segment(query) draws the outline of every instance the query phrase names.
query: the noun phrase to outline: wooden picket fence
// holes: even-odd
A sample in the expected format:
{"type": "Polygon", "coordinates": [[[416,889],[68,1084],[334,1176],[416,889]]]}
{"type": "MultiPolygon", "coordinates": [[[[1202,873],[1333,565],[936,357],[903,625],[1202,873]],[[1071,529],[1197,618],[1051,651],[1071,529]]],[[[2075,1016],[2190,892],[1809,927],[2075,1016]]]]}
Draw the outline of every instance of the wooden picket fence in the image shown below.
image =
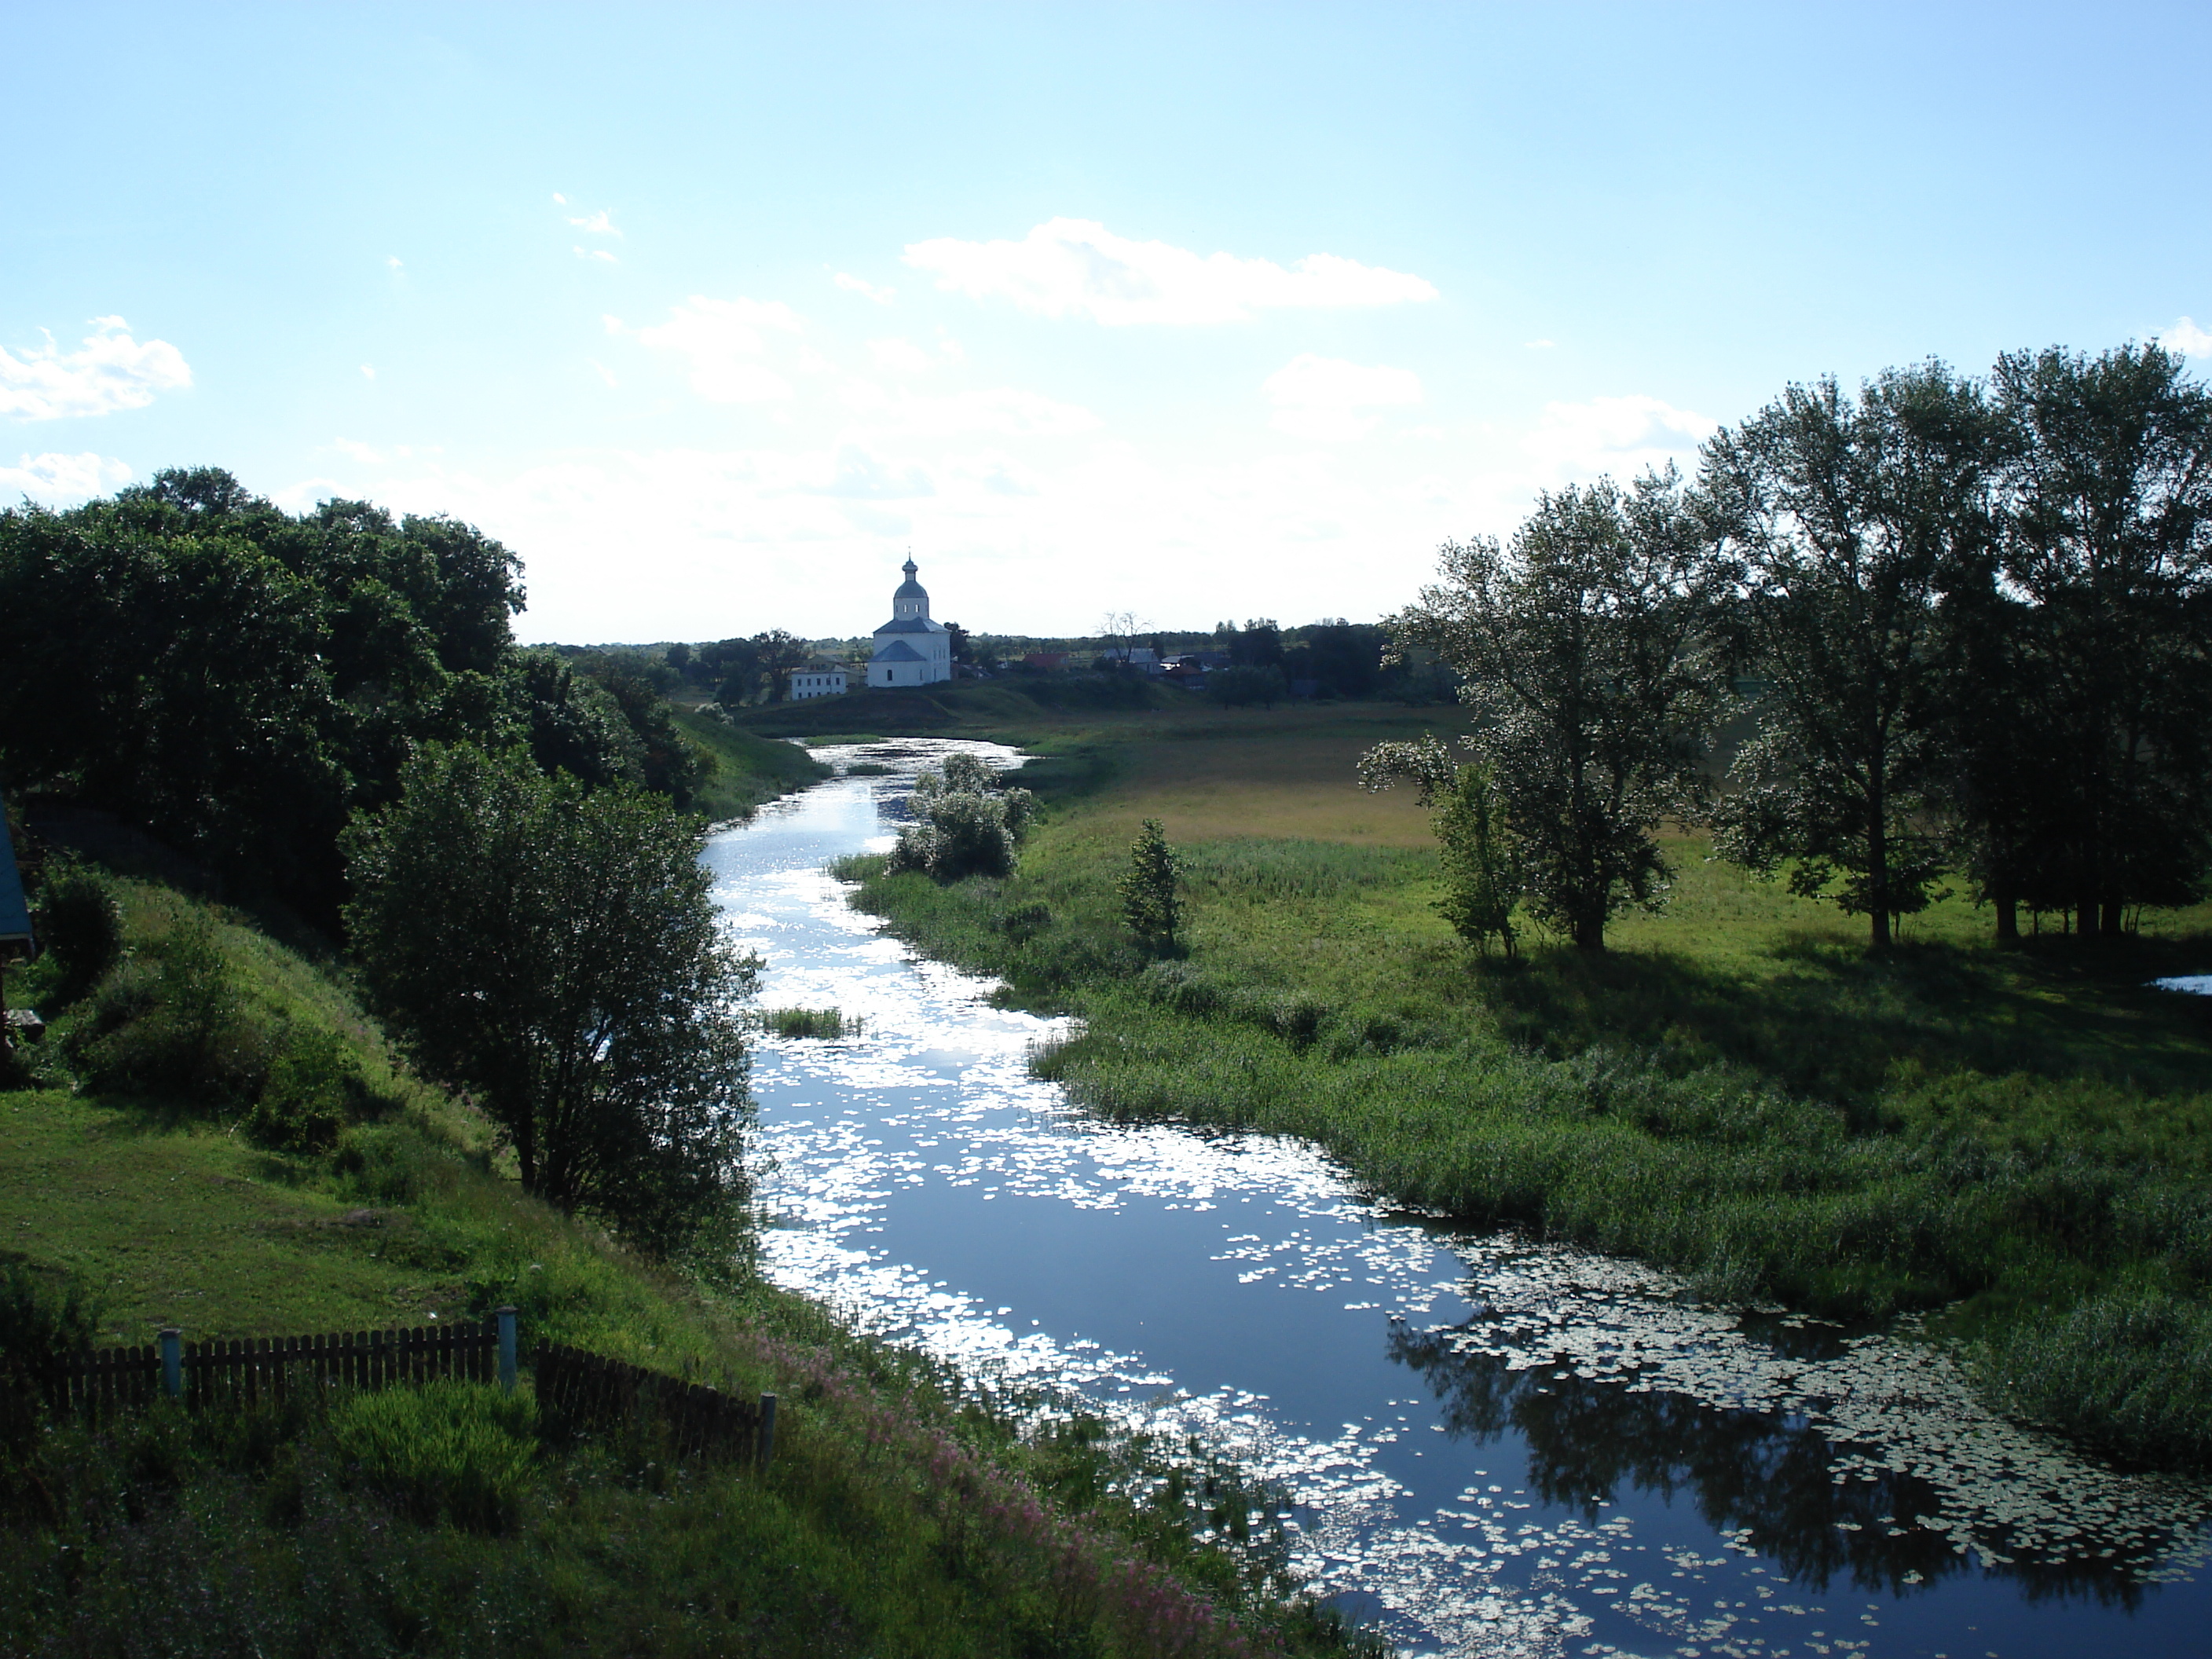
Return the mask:
{"type": "Polygon", "coordinates": [[[757,1405],[713,1388],[677,1379],[621,1361],[562,1345],[543,1342],[535,1352],[534,1377],[540,1413],[573,1430],[607,1430],[642,1413],[665,1424],[674,1454],[685,1457],[704,1455],[749,1458],[766,1464],[773,1452],[775,1395],[763,1395],[757,1405]]]}
{"type": "MultiPolygon", "coordinates": [[[[502,1309],[502,1321],[402,1329],[186,1343],[173,1330],[164,1332],[162,1344],[100,1349],[54,1358],[46,1368],[45,1393],[55,1411],[95,1421],[149,1405],[167,1392],[198,1408],[244,1408],[303,1389],[373,1389],[447,1379],[513,1383],[514,1364],[513,1311],[502,1309]]],[[[542,1341],[534,1352],[534,1381],[541,1413],[568,1431],[594,1431],[618,1426],[641,1412],[665,1423],[677,1455],[737,1457],[767,1463],[773,1453],[776,1396],[764,1394],[757,1406],[732,1395],[565,1345],[542,1341]]]]}
{"type": "MultiPolygon", "coordinates": [[[[489,1322],[395,1330],[177,1343],[182,1392],[199,1406],[223,1402],[242,1407],[283,1398],[290,1390],[309,1384],[366,1389],[447,1378],[488,1382],[493,1379],[497,1327],[489,1322]]],[[[50,1367],[49,1399],[56,1407],[78,1415],[100,1416],[112,1409],[146,1405],[163,1390],[164,1353],[157,1345],[91,1351],[59,1358],[50,1367]]]]}

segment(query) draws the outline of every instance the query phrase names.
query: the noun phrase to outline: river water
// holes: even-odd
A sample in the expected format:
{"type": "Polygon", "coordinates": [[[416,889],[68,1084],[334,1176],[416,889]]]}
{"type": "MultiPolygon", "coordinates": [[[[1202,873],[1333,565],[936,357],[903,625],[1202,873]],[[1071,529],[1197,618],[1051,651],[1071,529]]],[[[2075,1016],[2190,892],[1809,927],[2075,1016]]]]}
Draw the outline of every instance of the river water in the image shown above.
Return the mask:
{"type": "Polygon", "coordinates": [[[1072,1389],[1124,1422],[1204,1438],[1296,1494],[1298,1565],[1323,1592],[1413,1655],[2171,1656],[2212,1653],[2212,1493],[2201,1483],[2109,1469],[1982,1411],[1944,1355],[1900,1334],[1856,1334],[1800,1317],[1737,1314],[1698,1304],[1661,1272],[1379,1206],[1311,1147],[1273,1137],[1097,1122],[1025,1068],[1056,1023],[988,1006],[988,984],[911,956],[823,872],[829,859],[887,846],[914,771],[955,746],[1018,764],[994,745],[919,739],[815,751],[839,766],[873,761],[889,775],[838,777],[715,837],[707,854],[732,930],[763,957],[763,1006],[838,1007],[865,1027],[842,1042],[763,1040],[756,1059],[771,1276],[976,1373],[1072,1389]]]}

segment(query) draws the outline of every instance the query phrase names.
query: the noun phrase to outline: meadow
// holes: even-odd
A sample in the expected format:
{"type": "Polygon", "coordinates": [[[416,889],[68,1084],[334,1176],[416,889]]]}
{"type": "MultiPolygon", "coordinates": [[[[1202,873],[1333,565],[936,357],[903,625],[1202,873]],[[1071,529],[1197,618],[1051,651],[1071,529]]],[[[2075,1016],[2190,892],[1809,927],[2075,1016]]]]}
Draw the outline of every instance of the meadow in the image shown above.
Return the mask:
{"type": "Polygon", "coordinates": [[[2212,910],[2147,914],[2132,938],[2082,940],[2049,933],[1997,950],[1988,915],[1956,892],[1907,924],[1898,948],[1870,957],[1855,920],[1711,859],[1704,838],[1684,830],[1668,842],[1675,874],[1666,910],[1617,921],[1600,957],[1535,936],[1516,960],[1475,955],[1434,914],[1437,871],[1425,817],[1410,797],[1361,793],[1350,760],[1374,737],[1451,727],[1452,711],[1342,706],[1207,718],[1197,710],[1041,733],[1057,757],[1031,769],[1048,806],[1013,878],[939,886],[854,860],[855,898],[926,951],[1004,978],[1008,999],[1080,1015],[1080,1033],[1037,1062],[1100,1112],[1297,1133],[1325,1145],[1377,1194],[1478,1223],[1504,1223],[1674,1267],[1703,1294],[1735,1304],[1788,1305],[1860,1326],[1917,1311],[2010,1409],[2133,1459],[2212,1464],[2212,1004],[2150,988],[2154,977],[2212,967],[2212,910]],[[1175,952],[1149,955],[1121,927],[1114,884],[1144,817],[1158,817],[1184,856],[1188,923],[1175,952]]]}
{"type": "MultiPolygon", "coordinates": [[[[596,1226],[524,1197],[488,1124],[469,1106],[416,1079],[356,1004],[341,969],[274,940],[244,918],[147,880],[116,878],[127,951],[112,976],[53,1023],[22,1089],[0,1091],[0,1654],[453,1654],[1209,1655],[1364,1651],[1372,1646],[1297,1595],[1273,1498],[1206,1456],[1110,1432],[1094,1418],[985,1390],[911,1353],[856,1337],[819,1307],[775,1289],[737,1261],[703,1274],[638,1256],[596,1226]],[[250,1411],[158,1407],[85,1425],[21,1412],[43,1352],[92,1342],[145,1342],[166,1322],[196,1340],[477,1320],[503,1304],[519,1307],[525,1346],[550,1338],[781,1404],[770,1468],[673,1457],[653,1420],[586,1436],[538,1418],[532,1393],[457,1383],[377,1395],[315,1394],[250,1411]],[[81,1086],[110,1060],[89,1034],[112,1016],[159,1023],[186,957],[221,981],[222,1020],[208,1075],[236,1076],[274,1055],[322,1054],[343,1097],[343,1124],[325,1140],[291,1145],[254,1115],[213,1098],[81,1086]]],[[[47,989],[46,968],[9,976],[15,1003],[47,989]]]]}

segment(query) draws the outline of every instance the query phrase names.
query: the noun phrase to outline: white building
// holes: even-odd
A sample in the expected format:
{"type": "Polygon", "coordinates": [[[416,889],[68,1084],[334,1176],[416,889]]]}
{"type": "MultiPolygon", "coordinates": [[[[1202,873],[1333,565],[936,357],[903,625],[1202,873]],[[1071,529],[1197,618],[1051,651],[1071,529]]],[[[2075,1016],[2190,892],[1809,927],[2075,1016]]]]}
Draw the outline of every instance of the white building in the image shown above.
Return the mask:
{"type": "Polygon", "coordinates": [[[906,580],[895,591],[893,618],[874,631],[874,644],[866,681],[872,688],[927,684],[952,679],[950,635],[944,626],[931,620],[927,592],[915,580],[917,568],[910,557],[902,567],[906,580]]]}
{"type": "Polygon", "coordinates": [[[791,672],[788,697],[793,701],[823,696],[842,695],[848,689],[848,678],[845,669],[803,668],[791,672]]]}

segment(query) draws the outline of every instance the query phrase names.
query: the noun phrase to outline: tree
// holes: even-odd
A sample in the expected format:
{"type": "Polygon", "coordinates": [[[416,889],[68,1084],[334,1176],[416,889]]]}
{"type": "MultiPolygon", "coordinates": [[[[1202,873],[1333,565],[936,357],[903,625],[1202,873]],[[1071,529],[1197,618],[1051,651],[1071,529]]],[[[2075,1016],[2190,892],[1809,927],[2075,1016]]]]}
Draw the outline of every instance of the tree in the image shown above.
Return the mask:
{"type": "MultiPolygon", "coordinates": [[[[1723,688],[1711,642],[1721,580],[1704,552],[1703,532],[1671,470],[1621,491],[1610,480],[1544,496],[1504,551],[1486,538],[1443,546],[1443,580],[1392,622],[1394,647],[1432,649],[1465,678],[1460,695],[1478,714],[1466,744],[1486,769],[1524,870],[1531,914],[1587,951],[1602,950],[1605,922],[1625,907],[1662,902],[1667,868],[1654,834],[1664,817],[1692,811],[1703,783],[1698,767],[1723,688]]],[[[1371,788],[1407,775],[1401,745],[1384,745],[1362,770],[1371,788]]],[[[1439,796],[1447,780],[1438,776],[1425,787],[1439,796]]]]}
{"type": "Polygon", "coordinates": [[[1103,648],[1100,656],[1124,667],[1129,663],[1138,635],[1146,626],[1133,611],[1108,612],[1102,619],[1100,632],[1103,648]]]}
{"type": "Polygon", "coordinates": [[[945,626],[949,638],[950,660],[954,664],[972,665],[976,661],[972,651],[970,633],[956,622],[948,622],[945,626]]]}
{"type": "Polygon", "coordinates": [[[1516,933],[1511,917],[1523,886],[1518,849],[1512,838],[1503,794],[1488,767],[1479,763],[1457,767],[1450,790],[1443,795],[1432,816],[1445,891],[1434,907],[1462,938],[1485,955],[1494,939],[1509,959],[1516,953],[1516,933]]]}
{"type": "Polygon", "coordinates": [[[788,693],[788,672],[804,665],[812,655],[809,644],[784,630],[775,629],[756,635],[750,640],[756,672],[766,683],[768,702],[781,702],[788,693]]]}
{"type": "Polygon", "coordinates": [[[1927,906],[1947,857],[1935,815],[1945,770],[1938,726],[1948,674],[1937,610],[1945,591],[1968,583],[1990,539],[1991,427],[1980,388],[1933,362],[1917,369],[1887,371],[1852,404],[1832,379],[1790,389],[1752,420],[1708,441],[1701,482],[1721,540],[1743,561],[1742,617],[1753,670],[1765,684],[1755,708],[1757,728],[1732,768],[1742,788],[1718,813],[1717,851],[1763,874],[1788,867],[1790,890],[1868,917],[1874,946],[1889,943],[1894,919],[1927,906]]]}
{"type": "Polygon", "coordinates": [[[514,1147],[524,1188],[555,1205],[600,1216],[644,1248],[666,1253],[726,1233],[745,1188],[738,1153],[750,1109],[734,1004],[750,992],[755,968],[723,942],[700,854],[704,830],[653,795],[623,783],[590,791],[571,776],[548,780],[524,754],[433,744],[408,766],[399,801],[379,813],[356,815],[345,840],[354,896],[344,915],[371,995],[427,1074],[472,1094],[514,1147]]]}
{"type": "Polygon", "coordinates": [[[2212,838],[2212,733],[2203,715],[2212,702],[2212,392],[2185,378],[2182,359],[2154,343],[2086,357],[2057,349],[2002,357],[1993,376],[2002,455],[1999,560],[2003,586],[1984,582],[1976,594],[1964,771],[1978,880],[1997,905],[2000,935],[2016,933],[2015,907],[2073,911],[2083,933],[2118,932],[2127,905],[2189,903],[2197,896],[2212,838]]]}
{"type": "Polygon", "coordinates": [[[1281,669],[1285,653],[1279,624],[1272,618],[1248,619],[1241,630],[1232,632],[1229,641],[1235,666],[1281,669]]]}
{"type": "Polygon", "coordinates": [[[1164,951],[1174,949],[1182,921],[1182,902],[1177,890],[1182,863],[1166,839],[1159,819],[1144,819],[1139,836],[1131,846],[1129,867],[1118,884],[1124,918],[1131,931],[1151,949],[1164,951]]]}

